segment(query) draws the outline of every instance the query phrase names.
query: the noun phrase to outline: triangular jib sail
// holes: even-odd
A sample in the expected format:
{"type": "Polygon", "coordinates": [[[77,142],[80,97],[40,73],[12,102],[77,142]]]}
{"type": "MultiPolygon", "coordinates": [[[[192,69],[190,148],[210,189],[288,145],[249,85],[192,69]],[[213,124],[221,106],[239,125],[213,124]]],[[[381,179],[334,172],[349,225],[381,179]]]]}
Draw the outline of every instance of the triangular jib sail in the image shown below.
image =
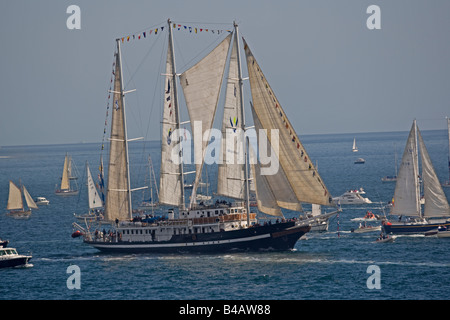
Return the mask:
{"type": "Polygon", "coordinates": [[[420,202],[419,181],[418,159],[416,126],[416,122],[414,121],[409,134],[399,169],[393,200],[393,206],[390,213],[397,215],[416,216],[421,216],[420,202]]]}
{"type": "MultiPolygon", "coordinates": [[[[279,152],[278,156],[280,167],[285,173],[291,188],[294,192],[298,202],[314,203],[325,205],[332,205],[332,199],[326,187],[303,146],[269,84],[246,42],[244,41],[246,57],[253,101],[253,107],[263,129],[270,130],[275,129],[279,131],[279,152]]],[[[271,135],[269,131],[267,135],[270,143],[273,144],[270,140],[271,135]]]]}
{"type": "Polygon", "coordinates": [[[439,217],[450,216],[450,211],[448,202],[438,178],[436,174],[421,134],[419,129],[417,129],[418,138],[419,144],[422,163],[422,174],[425,203],[423,216],[428,217],[439,217]]]}

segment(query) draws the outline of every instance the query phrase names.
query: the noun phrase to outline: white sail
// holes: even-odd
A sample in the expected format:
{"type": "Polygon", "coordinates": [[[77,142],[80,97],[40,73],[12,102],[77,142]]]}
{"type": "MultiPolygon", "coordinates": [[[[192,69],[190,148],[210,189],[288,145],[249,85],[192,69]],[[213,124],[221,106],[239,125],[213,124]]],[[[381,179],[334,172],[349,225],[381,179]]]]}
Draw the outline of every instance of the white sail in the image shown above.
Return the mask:
{"type": "MultiPolygon", "coordinates": [[[[247,44],[244,42],[247,60],[247,64],[253,100],[254,109],[264,129],[270,130],[274,129],[279,130],[279,152],[278,157],[280,166],[284,171],[291,187],[295,193],[296,197],[299,202],[313,203],[325,205],[332,205],[332,199],[325,185],[310,159],[298,137],[294,129],[283,110],[272,89],[269,85],[261,69],[255,59],[247,44]]],[[[269,133],[267,137],[272,137],[269,133]]]]}
{"type": "Polygon", "coordinates": [[[253,148],[249,146],[251,162],[251,171],[253,179],[253,185],[255,189],[257,206],[259,211],[269,215],[276,216],[283,216],[282,212],[278,204],[277,200],[269,183],[267,179],[268,175],[261,175],[261,169],[253,148]]]}
{"type": "Polygon", "coordinates": [[[27,205],[29,208],[38,209],[38,207],[33,199],[27,190],[25,186],[23,186],[23,191],[24,195],[27,205]]]}
{"type": "Polygon", "coordinates": [[[220,89],[222,82],[231,37],[231,33],[213,50],[199,62],[188,70],[181,74],[180,81],[184,94],[193,132],[194,143],[201,142],[201,148],[197,144],[194,148],[196,163],[196,175],[191,197],[191,206],[195,201],[197,188],[201,178],[204,157],[206,153],[206,146],[211,136],[204,136],[207,130],[211,130],[213,123],[215,114],[219,98],[220,89]],[[199,159],[201,159],[201,164],[199,164],[199,159]],[[201,129],[197,126],[201,125],[201,129]]]}
{"type": "Polygon", "coordinates": [[[423,215],[426,217],[435,217],[450,216],[450,212],[449,205],[433,166],[419,129],[417,129],[418,138],[421,156],[422,164],[422,173],[423,185],[425,201],[425,206],[423,215]]]}
{"type": "MultiPolygon", "coordinates": [[[[262,185],[263,190],[270,188],[270,192],[276,200],[278,206],[284,208],[295,211],[301,211],[302,207],[291,185],[284,169],[280,166],[277,172],[272,175],[265,175],[264,178],[256,178],[256,189],[260,188],[257,183],[262,182],[263,186],[262,185]],[[264,185],[267,184],[267,187],[264,185]]],[[[265,154],[272,154],[276,152],[271,146],[270,142],[265,132],[262,127],[260,120],[251,103],[254,123],[257,134],[258,141],[264,140],[267,141],[267,145],[270,150],[265,154]]],[[[260,191],[259,196],[270,198],[272,195],[265,194],[260,191]]],[[[268,214],[268,211],[260,210],[268,214]]],[[[261,164],[257,167],[260,168],[261,164]]]]}
{"type": "Polygon", "coordinates": [[[12,181],[10,181],[9,186],[9,193],[7,207],[8,210],[15,210],[19,209],[23,210],[23,205],[22,194],[20,188],[15,185],[12,181]]]}
{"type": "Polygon", "coordinates": [[[414,121],[408,137],[404,152],[402,158],[397,178],[393,201],[393,206],[390,213],[397,215],[416,216],[421,216],[420,203],[419,182],[417,145],[416,134],[416,121],[414,121]]]}
{"type": "Polygon", "coordinates": [[[107,191],[105,209],[105,220],[111,221],[128,219],[132,216],[129,196],[130,188],[129,184],[128,161],[128,155],[125,125],[125,114],[123,98],[122,76],[122,72],[120,54],[120,45],[117,41],[118,50],[116,54],[114,87],[113,96],[113,104],[111,120],[110,150],[107,183],[107,191]]]}
{"type": "Polygon", "coordinates": [[[225,101],[222,125],[222,133],[221,160],[218,167],[218,177],[217,194],[237,199],[244,199],[245,182],[244,171],[244,156],[242,138],[243,140],[243,119],[241,119],[242,110],[242,106],[240,102],[240,88],[238,76],[237,45],[236,43],[239,39],[235,37],[230,58],[226,90],[225,101]]]}
{"type": "Polygon", "coordinates": [[[61,190],[69,190],[70,188],[70,184],[69,177],[70,175],[69,170],[69,166],[70,160],[68,154],[66,154],[64,164],[62,177],[61,182],[61,190]]]}
{"type": "Polygon", "coordinates": [[[177,129],[177,107],[175,104],[175,93],[173,80],[172,49],[169,44],[167,54],[165,79],[163,117],[162,127],[161,156],[160,183],[159,202],[167,205],[180,206],[184,205],[182,195],[182,183],[181,178],[180,165],[174,162],[173,153],[178,154],[174,148],[179,148],[178,138],[171,134],[177,129]]]}
{"type": "Polygon", "coordinates": [[[358,149],[356,145],[356,138],[354,138],[352,150],[354,152],[358,152],[358,149]]]}
{"type": "Polygon", "coordinates": [[[103,206],[103,204],[99,194],[96,187],[90,171],[88,163],[86,162],[87,181],[88,193],[88,199],[89,207],[90,209],[99,208],[103,206]]]}

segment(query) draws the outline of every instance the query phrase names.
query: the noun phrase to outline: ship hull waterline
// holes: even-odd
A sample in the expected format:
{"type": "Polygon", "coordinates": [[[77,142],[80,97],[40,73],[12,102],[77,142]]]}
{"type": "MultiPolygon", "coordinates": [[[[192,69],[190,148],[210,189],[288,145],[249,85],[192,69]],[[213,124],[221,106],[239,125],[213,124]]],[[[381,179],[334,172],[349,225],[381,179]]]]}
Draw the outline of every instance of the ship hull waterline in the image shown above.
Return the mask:
{"type": "Polygon", "coordinates": [[[85,243],[103,252],[110,253],[215,253],[249,251],[283,251],[292,250],[299,239],[305,234],[310,231],[311,226],[295,226],[295,223],[289,222],[271,225],[254,227],[232,231],[209,233],[202,233],[183,235],[175,235],[168,241],[151,241],[139,242],[135,241],[131,242],[122,241],[114,242],[90,241],[84,240],[85,243]]]}

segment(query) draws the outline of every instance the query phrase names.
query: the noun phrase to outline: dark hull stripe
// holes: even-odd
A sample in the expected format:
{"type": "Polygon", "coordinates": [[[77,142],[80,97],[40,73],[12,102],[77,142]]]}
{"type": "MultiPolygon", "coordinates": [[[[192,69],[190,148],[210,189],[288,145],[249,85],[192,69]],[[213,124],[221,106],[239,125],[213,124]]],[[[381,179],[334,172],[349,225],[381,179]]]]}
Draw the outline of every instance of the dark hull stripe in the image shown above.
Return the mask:
{"type": "Polygon", "coordinates": [[[450,227],[450,222],[446,223],[439,223],[427,224],[401,225],[391,224],[393,225],[384,224],[383,227],[386,233],[401,234],[419,234],[436,229],[440,226],[445,226],[450,227]]]}
{"type": "Polygon", "coordinates": [[[281,226],[266,226],[233,231],[191,235],[175,236],[169,241],[153,242],[86,242],[90,245],[104,252],[137,253],[163,253],[186,252],[201,252],[216,253],[233,251],[288,250],[293,248],[298,239],[310,230],[310,226],[297,227],[293,224],[281,226]]]}

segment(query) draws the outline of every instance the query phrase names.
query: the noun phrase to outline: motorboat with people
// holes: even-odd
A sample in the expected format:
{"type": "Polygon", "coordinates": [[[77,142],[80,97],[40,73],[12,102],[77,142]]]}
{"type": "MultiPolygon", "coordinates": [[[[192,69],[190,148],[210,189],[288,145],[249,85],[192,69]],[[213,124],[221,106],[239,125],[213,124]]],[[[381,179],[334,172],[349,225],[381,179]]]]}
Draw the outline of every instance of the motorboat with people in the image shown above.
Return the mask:
{"type": "Polygon", "coordinates": [[[17,250],[14,248],[0,247],[0,268],[19,267],[26,267],[33,266],[27,262],[33,257],[30,255],[26,255],[18,254],[17,250]]]}
{"type": "Polygon", "coordinates": [[[381,231],[381,226],[377,226],[367,225],[365,221],[364,223],[360,223],[358,228],[356,229],[355,229],[350,230],[355,233],[364,233],[377,231],[381,231]]]}
{"type": "Polygon", "coordinates": [[[365,159],[361,158],[359,158],[353,162],[355,163],[353,164],[365,164],[365,159]]]}
{"type": "Polygon", "coordinates": [[[435,236],[439,238],[446,238],[450,237],[450,228],[444,225],[440,225],[435,229],[431,230],[427,232],[425,232],[425,236],[435,236]]]}
{"type": "Polygon", "coordinates": [[[394,235],[388,235],[382,232],[379,236],[375,241],[375,243],[382,243],[393,242],[396,238],[396,236],[394,235]]]}

